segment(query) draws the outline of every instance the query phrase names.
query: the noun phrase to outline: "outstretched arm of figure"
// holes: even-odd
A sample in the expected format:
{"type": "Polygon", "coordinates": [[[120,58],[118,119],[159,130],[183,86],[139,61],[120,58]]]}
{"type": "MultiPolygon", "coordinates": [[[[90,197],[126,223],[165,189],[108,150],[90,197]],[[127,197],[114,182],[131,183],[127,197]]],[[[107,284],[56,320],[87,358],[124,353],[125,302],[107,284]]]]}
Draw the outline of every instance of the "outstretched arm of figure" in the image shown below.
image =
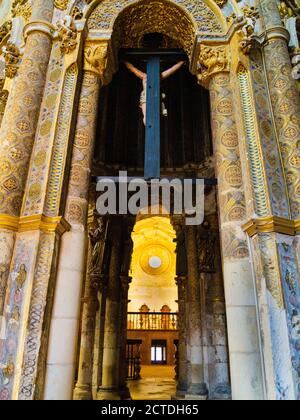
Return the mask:
{"type": "Polygon", "coordinates": [[[161,77],[162,79],[163,80],[167,78],[173,74],[177,71],[183,66],[184,62],[185,61],[180,61],[172,67],[162,73],[161,77]]]}
{"type": "Polygon", "coordinates": [[[144,80],[146,77],[147,76],[146,73],[143,72],[138,69],[130,63],[126,61],[124,63],[128,69],[130,71],[135,75],[142,80],[144,80]]]}

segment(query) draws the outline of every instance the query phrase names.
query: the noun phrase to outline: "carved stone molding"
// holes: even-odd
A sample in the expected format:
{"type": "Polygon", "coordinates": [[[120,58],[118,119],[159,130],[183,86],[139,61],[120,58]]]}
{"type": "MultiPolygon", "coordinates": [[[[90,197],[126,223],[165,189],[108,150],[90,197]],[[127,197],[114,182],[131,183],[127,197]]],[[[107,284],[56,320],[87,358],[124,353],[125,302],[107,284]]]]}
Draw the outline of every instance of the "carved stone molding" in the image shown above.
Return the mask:
{"type": "Polygon", "coordinates": [[[60,44],[61,51],[66,54],[68,54],[76,49],[77,43],[77,29],[73,19],[71,16],[65,16],[63,20],[57,23],[58,37],[60,44]]]}
{"type": "Polygon", "coordinates": [[[200,49],[199,60],[199,72],[197,76],[199,83],[207,87],[213,75],[222,72],[228,72],[229,68],[228,51],[226,46],[209,46],[201,45],[200,49]]]}
{"type": "Polygon", "coordinates": [[[15,232],[24,232],[36,230],[40,230],[47,233],[51,233],[55,232],[61,235],[66,232],[70,230],[70,226],[68,222],[62,217],[47,217],[43,215],[20,217],[11,216],[3,214],[0,214],[0,228],[9,230],[15,232]]]}
{"type": "Polygon", "coordinates": [[[259,219],[253,219],[251,220],[243,226],[243,230],[251,237],[252,237],[260,233],[276,233],[285,234],[290,236],[294,236],[300,234],[300,224],[298,219],[296,221],[278,217],[272,216],[271,217],[259,219]]]}

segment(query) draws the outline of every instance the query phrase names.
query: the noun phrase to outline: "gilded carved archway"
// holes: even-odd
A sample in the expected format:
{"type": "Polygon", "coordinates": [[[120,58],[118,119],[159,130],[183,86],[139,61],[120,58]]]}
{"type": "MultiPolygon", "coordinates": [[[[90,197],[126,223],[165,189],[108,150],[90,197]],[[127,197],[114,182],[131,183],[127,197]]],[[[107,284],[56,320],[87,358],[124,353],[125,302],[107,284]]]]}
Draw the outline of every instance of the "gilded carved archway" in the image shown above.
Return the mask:
{"type": "MultiPolygon", "coordinates": [[[[121,0],[115,3],[109,0],[85,2],[81,0],[76,0],[68,12],[76,20],[86,20],[87,34],[85,45],[85,57],[90,64],[98,64],[99,58],[101,59],[100,74],[104,83],[108,83],[117,67],[116,62],[118,48],[138,48],[142,37],[146,34],[152,32],[158,32],[166,35],[185,50],[190,60],[191,71],[195,74],[199,72],[199,55],[201,55],[201,45],[206,44],[216,47],[221,46],[222,50],[217,52],[218,59],[226,56],[225,63],[217,63],[218,71],[223,71],[229,61],[227,57],[229,52],[225,47],[232,42],[233,34],[241,29],[243,19],[236,18],[243,15],[234,1],[219,0],[215,1],[207,0],[194,0],[190,1],[182,0],[121,0]]],[[[211,61],[209,71],[214,71],[211,61]]],[[[205,65],[204,72],[208,69],[205,65]]]]}

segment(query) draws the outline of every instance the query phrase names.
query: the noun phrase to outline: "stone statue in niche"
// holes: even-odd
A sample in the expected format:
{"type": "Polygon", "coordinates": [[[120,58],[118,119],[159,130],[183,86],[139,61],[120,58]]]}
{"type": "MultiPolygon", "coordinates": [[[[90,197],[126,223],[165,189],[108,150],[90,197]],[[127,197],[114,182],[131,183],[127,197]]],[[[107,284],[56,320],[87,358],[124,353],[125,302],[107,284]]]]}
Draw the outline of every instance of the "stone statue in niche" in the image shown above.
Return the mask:
{"type": "Polygon", "coordinates": [[[105,238],[105,222],[103,218],[97,218],[96,223],[97,225],[95,229],[90,231],[89,234],[92,252],[91,250],[91,258],[88,270],[90,274],[100,274],[102,270],[103,254],[103,250],[105,238]]]}
{"type": "Polygon", "coordinates": [[[197,238],[197,242],[199,254],[199,271],[202,273],[213,273],[216,271],[215,266],[215,259],[216,235],[211,230],[210,222],[205,221],[199,228],[197,238]]]}
{"type": "MultiPolygon", "coordinates": [[[[142,111],[143,115],[143,119],[144,125],[146,125],[147,109],[147,74],[136,68],[135,66],[128,62],[125,62],[125,64],[129,71],[130,71],[136,76],[143,81],[143,89],[140,98],[140,107],[142,111]]],[[[161,73],[161,79],[164,80],[171,76],[172,75],[176,72],[183,66],[184,62],[185,61],[180,61],[172,67],[161,73]]],[[[167,110],[163,101],[162,105],[162,112],[165,117],[167,114],[167,110]]],[[[165,99],[165,96],[163,96],[163,100],[165,99]]]]}
{"type": "Polygon", "coordinates": [[[187,258],[186,241],[186,237],[184,228],[180,225],[176,224],[175,229],[177,234],[177,238],[173,241],[176,242],[176,275],[179,277],[183,277],[187,276],[188,270],[187,258]]]}

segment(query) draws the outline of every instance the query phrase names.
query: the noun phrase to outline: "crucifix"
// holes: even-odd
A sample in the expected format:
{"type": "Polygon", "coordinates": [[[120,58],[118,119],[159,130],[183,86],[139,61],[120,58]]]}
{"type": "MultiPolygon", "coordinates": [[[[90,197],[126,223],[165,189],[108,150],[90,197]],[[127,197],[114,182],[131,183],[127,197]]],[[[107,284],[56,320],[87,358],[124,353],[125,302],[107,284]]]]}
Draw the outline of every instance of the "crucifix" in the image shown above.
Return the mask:
{"type": "Polygon", "coordinates": [[[181,68],[184,62],[185,55],[181,52],[171,50],[157,51],[140,51],[133,50],[125,54],[126,60],[138,56],[147,60],[147,74],[134,67],[129,61],[125,61],[126,67],[134,74],[142,80],[143,88],[140,99],[140,107],[143,113],[143,119],[146,131],[145,136],[145,156],[144,179],[160,179],[160,124],[161,102],[160,82],[173,74],[181,68]],[[161,73],[161,58],[177,58],[179,61],[167,70],[161,73]]]}

